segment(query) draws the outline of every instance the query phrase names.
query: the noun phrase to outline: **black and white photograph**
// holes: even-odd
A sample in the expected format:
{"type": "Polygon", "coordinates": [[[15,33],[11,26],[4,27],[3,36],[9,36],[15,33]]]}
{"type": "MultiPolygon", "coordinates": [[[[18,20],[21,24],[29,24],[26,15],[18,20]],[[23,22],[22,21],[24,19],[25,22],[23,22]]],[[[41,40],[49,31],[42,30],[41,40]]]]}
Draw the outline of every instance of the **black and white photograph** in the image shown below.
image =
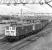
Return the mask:
{"type": "Polygon", "coordinates": [[[52,50],[52,0],[0,0],[0,50],[52,50]]]}

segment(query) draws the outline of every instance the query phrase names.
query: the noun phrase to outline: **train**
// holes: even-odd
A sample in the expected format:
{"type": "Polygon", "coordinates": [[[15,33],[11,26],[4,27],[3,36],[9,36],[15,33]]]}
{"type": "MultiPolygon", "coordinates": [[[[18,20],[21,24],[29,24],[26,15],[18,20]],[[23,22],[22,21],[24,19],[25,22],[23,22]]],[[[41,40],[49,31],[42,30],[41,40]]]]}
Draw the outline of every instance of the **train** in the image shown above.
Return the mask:
{"type": "Polygon", "coordinates": [[[5,35],[7,39],[7,40],[12,41],[18,40],[22,39],[26,37],[34,34],[34,35],[38,33],[37,32],[41,31],[49,22],[48,20],[40,20],[36,22],[35,23],[33,19],[33,22],[30,21],[26,22],[22,21],[24,22],[20,21],[22,22],[13,22],[9,25],[11,26],[6,26],[5,31],[5,35]]]}

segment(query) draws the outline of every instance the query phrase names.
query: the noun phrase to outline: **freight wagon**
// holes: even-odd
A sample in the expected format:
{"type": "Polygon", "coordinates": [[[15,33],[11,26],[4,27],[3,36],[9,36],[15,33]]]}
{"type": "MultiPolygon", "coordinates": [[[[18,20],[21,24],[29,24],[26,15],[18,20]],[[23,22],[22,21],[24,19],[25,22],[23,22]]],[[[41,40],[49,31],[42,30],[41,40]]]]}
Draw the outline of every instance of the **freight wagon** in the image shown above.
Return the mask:
{"type": "Polygon", "coordinates": [[[5,35],[9,41],[12,41],[18,39],[18,40],[22,38],[26,37],[30,35],[35,34],[42,29],[44,28],[42,27],[45,27],[48,23],[48,21],[46,20],[42,21],[42,19],[40,22],[32,23],[19,23],[15,24],[17,23],[12,23],[11,25],[6,27],[5,30],[5,35]]]}

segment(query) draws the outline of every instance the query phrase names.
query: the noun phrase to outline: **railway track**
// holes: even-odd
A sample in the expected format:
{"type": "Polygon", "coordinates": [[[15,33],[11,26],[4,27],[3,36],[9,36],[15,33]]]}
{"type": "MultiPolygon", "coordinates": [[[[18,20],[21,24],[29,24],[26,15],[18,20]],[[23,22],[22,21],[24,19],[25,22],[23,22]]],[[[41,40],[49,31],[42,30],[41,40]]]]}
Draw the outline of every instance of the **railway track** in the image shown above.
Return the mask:
{"type": "Polygon", "coordinates": [[[52,28],[52,23],[50,24],[40,32],[38,34],[27,37],[19,41],[11,43],[7,42],[3,42],[6,40],[2,41],[4,40],[1,40],[0,45],[0,49],[5,50],[15,50],[15,49],[19,50],[29,44],[34,42],[41,37],[42,37],[43,32],[42,34],[43,31],[44,33],[46,29],[46,31],[50,30],[51,26],[52,28]],[[49,28],[49,26],[50,26],[50,27],[49,28]]]}
{"type": "Polygon", "coordinates": [[[0,48],[8,44],[10,43],[8,42],[6,42],[8,41],[4,38],[2,39],[0,39],[0,48]]]}
{"type": "MultiPolygon", "coordinates": [[[[22,47],[22,45],[31,43],[32,42],[34,41],[29,41],[30,36],[29,38],[28,36],[28,38],[26,38],[17,42],[11,43],[5,42],[7,43],[3,42],[4,43],[0,44],[0,49],[5,50],[9,50],[13,48],[14,47],[18,46],[19,49],[21,44],[22,47]]],[[[33,37],[31,37],[31,38],[32,38],[33,37]]]]}
{"type": "Polygon", "coordinates": [[[32,43],[33,41],[36,41],[39,37],[35,37],[35,38],[33,37],[30,38],[34,40],[29,40],[30,37],[27,38],[15,43],[13,43],[9,45],[9,44],[6,43],[6,44],[4,44],[4,46],[0,47],[1,49],[3,49],[3,50],[10,50],[15,47],[18,46],[18,49],[22,48],[23,47],[26,46],[28,44],[32,43]],[[34,38],[34,39],[33,38],[34,38]]]}

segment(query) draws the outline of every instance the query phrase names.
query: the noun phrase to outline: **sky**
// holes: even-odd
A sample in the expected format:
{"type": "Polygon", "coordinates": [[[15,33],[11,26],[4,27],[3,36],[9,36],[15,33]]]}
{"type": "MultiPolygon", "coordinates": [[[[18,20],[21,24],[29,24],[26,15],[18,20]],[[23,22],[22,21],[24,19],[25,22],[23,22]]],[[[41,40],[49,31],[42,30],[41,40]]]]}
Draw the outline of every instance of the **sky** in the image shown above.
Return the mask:
{"type": "Polygon", "coordinates": [[[24,5],[26,6],[20,5],[15,5],[17,6],[11,5],[10,6],[4,5],[0,5],[0,15],[9,15],[14,14],[14,15],[20,12],[20,11],[22,7],[23,12],[28,13],[29,12],[33,13],[31,12],[40,13],[52,13],[52,7],[48,6],[50,5],[42,4],[44,5],[37,4],[33,4],[35,5],[24,5]]]}

